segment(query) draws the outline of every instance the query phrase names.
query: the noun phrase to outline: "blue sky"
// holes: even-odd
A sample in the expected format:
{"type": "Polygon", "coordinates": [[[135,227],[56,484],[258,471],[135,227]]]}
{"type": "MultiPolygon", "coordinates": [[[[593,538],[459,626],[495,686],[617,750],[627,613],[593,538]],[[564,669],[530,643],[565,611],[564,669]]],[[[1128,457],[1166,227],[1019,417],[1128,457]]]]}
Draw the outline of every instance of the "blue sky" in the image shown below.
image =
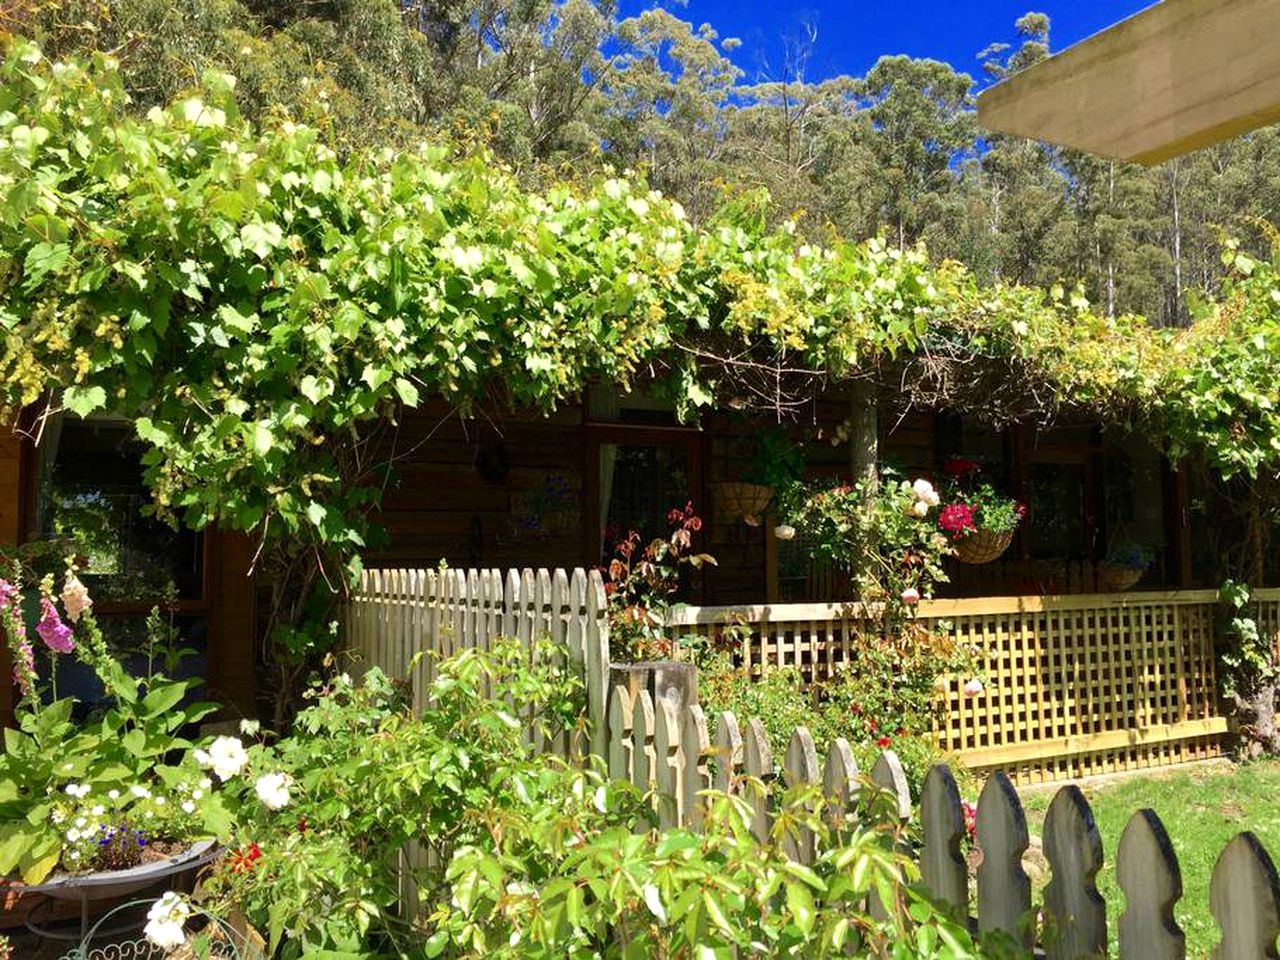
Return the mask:
{"type": "MultiPolygon", "coordinates": [[[[993,41],[1013,42],[1013,21],[1031,9],[1049,14],[1052,24],[1051,43],[1054,51],[1070,45],[1150,5],[1152,0],[884,0],[808,0],[799,4],[780,0],[689,0],[683,4],[667,1],[662,4],[693,24],[708,22],[724,37],[738,37],[744,45],[731,56],[749,81],[780,77],[787,38],[801,37],[807,24],[816,25],[817,37],[805,76],[812,81],[842,73],[863,74],[881,55],[901,53],[944,60],[978,78],[983,75],[976,54],[993,41]]],[[[652,4],[637,0],[621,0],[622,13],[629,14],[652,4]]]]}

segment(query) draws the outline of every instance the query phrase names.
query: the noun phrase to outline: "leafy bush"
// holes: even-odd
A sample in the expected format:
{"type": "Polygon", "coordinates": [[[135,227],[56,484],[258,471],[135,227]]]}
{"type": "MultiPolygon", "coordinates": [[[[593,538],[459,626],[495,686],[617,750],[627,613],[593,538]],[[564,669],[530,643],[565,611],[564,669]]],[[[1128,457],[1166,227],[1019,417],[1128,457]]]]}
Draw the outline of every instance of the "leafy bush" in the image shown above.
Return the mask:
{"type": "MultiPolygon", "coordinates": [[[[443,663],[428,691],[432,707],[417,717],[411,710],[403,689],[374,668],[358,683],[341,673],[313,686],[290,735],[272,744],[263,739],[249,746],[242,775],[224,785],[231,820],[222,838],[233,851],[207,885],[215,905],[224,911],[239,910],[265,932],[284,958],[319,950],[361,951],[371,944],[400,954],[416,939],[398,911],[401,853],[412,840],[443,864],[455,844],[486,843],[487,817],[493,810],[535,802],[557,810],[573,786],[565,763],[538,755],[525,738],[526,721],[546,734],[573,725],[581,710],[580,690],[545,644],[531,652],[513,640],[500,642],[490,654],[470,649],[443,663]]],[[[410,872],[420,896],[428,900],[444,894],[443,875],[420,866],[410,872]]]]}
{"type": "Polygon", "coordinates": [[[916,795],[929,766],[942,759],[930,734],[937,706],[935,683],[944,675],[965,672],[972,667],[972,652],[957,646],[948,635],[929,632],[916,621],[908,621],[900,632],[886,636],[867,631],[850,648],[850,660],[830,679],[809,685],[795,669],[768,670],[756,678],[725,654],[706,657],[700,665],[700,700],[711,721],[725,710],[732,710],[740,720],[757,717],[766,728],[775,757],[781,758],[796,727],[806,725],[821,748],[837,736],[847,738],[862,769],[867,772],[881,751],[892,748],[899,756],[916,795]]]}
{"type": "Polygon", "coordinates": [[[866,820],[859,823],[825,807],[820,788],[808,787],[790,791],[778,811],[771,834],[763,843],[752,833],[752,807],[740,797],[712,794],[703,829],[636,833],[622,825],[601,829],[598,811],[627,805],[616,796],[630,787],[601,782],[566,809],[550,812],[529,806],[506,812],[492,846],[461,848],[449,867],[453,896],[431,919],[438,927],[430,942],[429,955],[504,958],[715,958],[749,954],[771,957],[823,957],[960,958],[980,955],[963,921],[934,906],[919,887],[917,869],[901,851],[904,839],[875,801],[866,820]],[[791,860],[786,848],[803,831],[810,831],[818,852],[812,867],[791,860]],[[906,907],[880,920],[867,911],[868,896],[906,907]]]}

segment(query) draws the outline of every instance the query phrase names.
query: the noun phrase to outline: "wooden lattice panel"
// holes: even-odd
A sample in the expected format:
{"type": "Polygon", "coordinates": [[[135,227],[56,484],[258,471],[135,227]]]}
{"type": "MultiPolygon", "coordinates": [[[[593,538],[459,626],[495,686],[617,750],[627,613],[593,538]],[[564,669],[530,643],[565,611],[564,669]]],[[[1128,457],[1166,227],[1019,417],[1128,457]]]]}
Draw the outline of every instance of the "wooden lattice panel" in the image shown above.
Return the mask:
{"type": "MultiPolygon", "coordinates": [[[[1172,764],[1222,755],[1227,724],[1218,703],[1213,648],[1216,591],[1033,597],[982,598],[921,603],[920,620],[976,649],[985,683],[983,693],[970,699],[962,694],[963,677],[951,677],[940,696],[937,736],[940,746],[976,769],[1005,769],[1020,782],[1038,782],[1172,764]]],[[[857,604],[790,604],[764,606],[684,609],[673,612],[672,632],[708,635],[734,630],[740,639],[740,660],[758,674],[770,669],[794,668],[808,681],[825,678],[849,660],[849,649],[865,626],[865,611],[857,604]]],[[[1280,594],[1277,590],[1266,627],[1280,639],[1280,594]]]]}

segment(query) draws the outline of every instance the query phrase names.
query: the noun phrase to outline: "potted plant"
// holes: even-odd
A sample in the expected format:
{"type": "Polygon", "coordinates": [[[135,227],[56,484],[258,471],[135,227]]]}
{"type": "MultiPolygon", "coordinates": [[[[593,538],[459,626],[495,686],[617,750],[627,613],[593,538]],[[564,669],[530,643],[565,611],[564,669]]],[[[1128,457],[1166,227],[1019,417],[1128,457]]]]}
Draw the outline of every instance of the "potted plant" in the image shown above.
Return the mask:
{"type": "Polygon", "coordinates": [[[1105,559],[1099,562],[1097,569],[1097,583],[1099,591],[1112,592],[1121,592],[1129,589],[1139,582],[1154,562],[1154,553],[1150,548],[1131,540],[1124,539],[1116,542],[1109,550],[1105,559]]]}
{"type": "Polygon", "coordinates": [[[774,503],[778,492],[795,483],[803,473],[804,465],[803,457],[783,428],[774,427],[760,431],[757,435],[753,453],[747,465],[742,469],[739,480],[720,482],[712,485],[717,506],[722,512],[751,526],[759,526],[762,517],[774,503]]]}
{"type": "MultiPolygon", "coordinates": [[[[132,676],[110,649],[94,615],[90,594],[69,562],[59,596],[50,573],[39,582],[39,613],[31,632],[23,615],[20,570],[0,582],[0,621],[14,666],[15,686],[21,698],[15,709],[16,729],[4,730],[5,750],[0,759],[0,876],[15,894],[35,893],[87,903],[139,891],[166,877],[193,869],[215,853],[213,837],[222,814],[214,780],[194,761],[186,731],[217,707],[190,698],[198,680],[172,679],[155,669],[155,659],[181,659],[171,648],[172,630],[156,609],[148,620],[150,660],[145,676],[132,676]],[[105,700],[100,710],[80,720],[75,699],[57,690],[59,661],[73,660],[90,668],[101,684],[105,700]]],[[[205,755],[218,778],[237,760],[232,738],[219,738],[205,755]]]]}
{"type": "Polygon", "coordinates": [[[1017,527],[1027,514],[1025,505],[1010,497],[998,493],[992,485],[981,477],[981,465],[974,460],[954,458],[947,461],[943,467],[947,478],[937,525],[950,540],[956,560],[969,564],[981,564],[994,561],[1008,549],[1017,527]]]}
{"type": "Polygon", "coordinates": [[[909,607],[931,596],[934,585],[947,580],[941,560],[953,550],[934,522],[940,498],[930,482],[922,478],[912,481],[895,479],[889,470],[881,470],[881,481],[872,489],[867,482],[795,485],[784,496],[784,517],[803,532],[812,555],[852,572],[863,601],[886,603],[891,611],[909,607]]]}

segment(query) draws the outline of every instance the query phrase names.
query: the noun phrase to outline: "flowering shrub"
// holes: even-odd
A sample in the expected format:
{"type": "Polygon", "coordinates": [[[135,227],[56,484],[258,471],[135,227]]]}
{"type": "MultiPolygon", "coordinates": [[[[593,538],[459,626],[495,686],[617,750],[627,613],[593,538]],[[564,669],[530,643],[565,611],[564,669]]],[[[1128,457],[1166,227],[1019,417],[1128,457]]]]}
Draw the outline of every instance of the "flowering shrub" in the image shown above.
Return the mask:
{"type": "Polygon", "coordinates": [[[654,539],[641,549],[642,536],[634,530],[615,546],[615,555],[605,570],[605,590],[608,600],[611,646],[619,661],[637,661],[672,657],[676,645],[665,633],[666,613],[679,589],[684,571],[716,564],[710,554],[693,552],[693,539],[702,530],[702,521],[689,501],[683,509],[673,507],[666,518],[672,530],[667,537],[654,539]]]}
{"type": "Polygon", "coordinates": [[[1014,530],[1027,514],[1027,507],[1015,499],[999,494],[991,484],[981,478],[982,468],[975,460],[953,458],[944,463],[944,473],[947,478],[942,498],[944,503],[938,515],[938,527],[953,540],[960,540],[980,529],[999,535],[1014,530]]]}
{"type": "Polygon", "coordinates": [[[871,492],[865,482],[824,487],[794,487],[785,498],[787,520],[803,530],[815,556],[852,571],[862,600],[886,602],[891,616],[931,595],[935,584],[947,581],[941,561],[951,551],[945,537],[940,535],[930,518],[941,499],[928,480],[896,481],[889,475],[871,492]]]}
{"type": "Polygon", "coordinates": [[[69,564],[60,597],[55,594],[52,574],[44,576],[39,585],[39,617],[33,633],[46,648],[50,670],[41,677],[20,604],[23,591],[20,567],[9,580],[0,580],[0,621],[14,664],[14,676],[21,700],[14,711],[18,729],[5,730],[5,752],[0,758],[0,878],[15,874],[27,883],[38,883],[60,866],[67,871],[114,869],[170,852],[197,836],[214,830],[225,814],[197,770],[178,766],[183,751],[192,746],[184,731],[215,707],[188,701],[196,680],[173,680],[156,671],[146,678],[132,677],[109,651],[95,618],[88,590],[69,564]],[[58,696],[54,684],[59,657],[72,657],[94,669],[109,700],[103,714],[83,724],[73,721],[74,700],[58,696]]]}

